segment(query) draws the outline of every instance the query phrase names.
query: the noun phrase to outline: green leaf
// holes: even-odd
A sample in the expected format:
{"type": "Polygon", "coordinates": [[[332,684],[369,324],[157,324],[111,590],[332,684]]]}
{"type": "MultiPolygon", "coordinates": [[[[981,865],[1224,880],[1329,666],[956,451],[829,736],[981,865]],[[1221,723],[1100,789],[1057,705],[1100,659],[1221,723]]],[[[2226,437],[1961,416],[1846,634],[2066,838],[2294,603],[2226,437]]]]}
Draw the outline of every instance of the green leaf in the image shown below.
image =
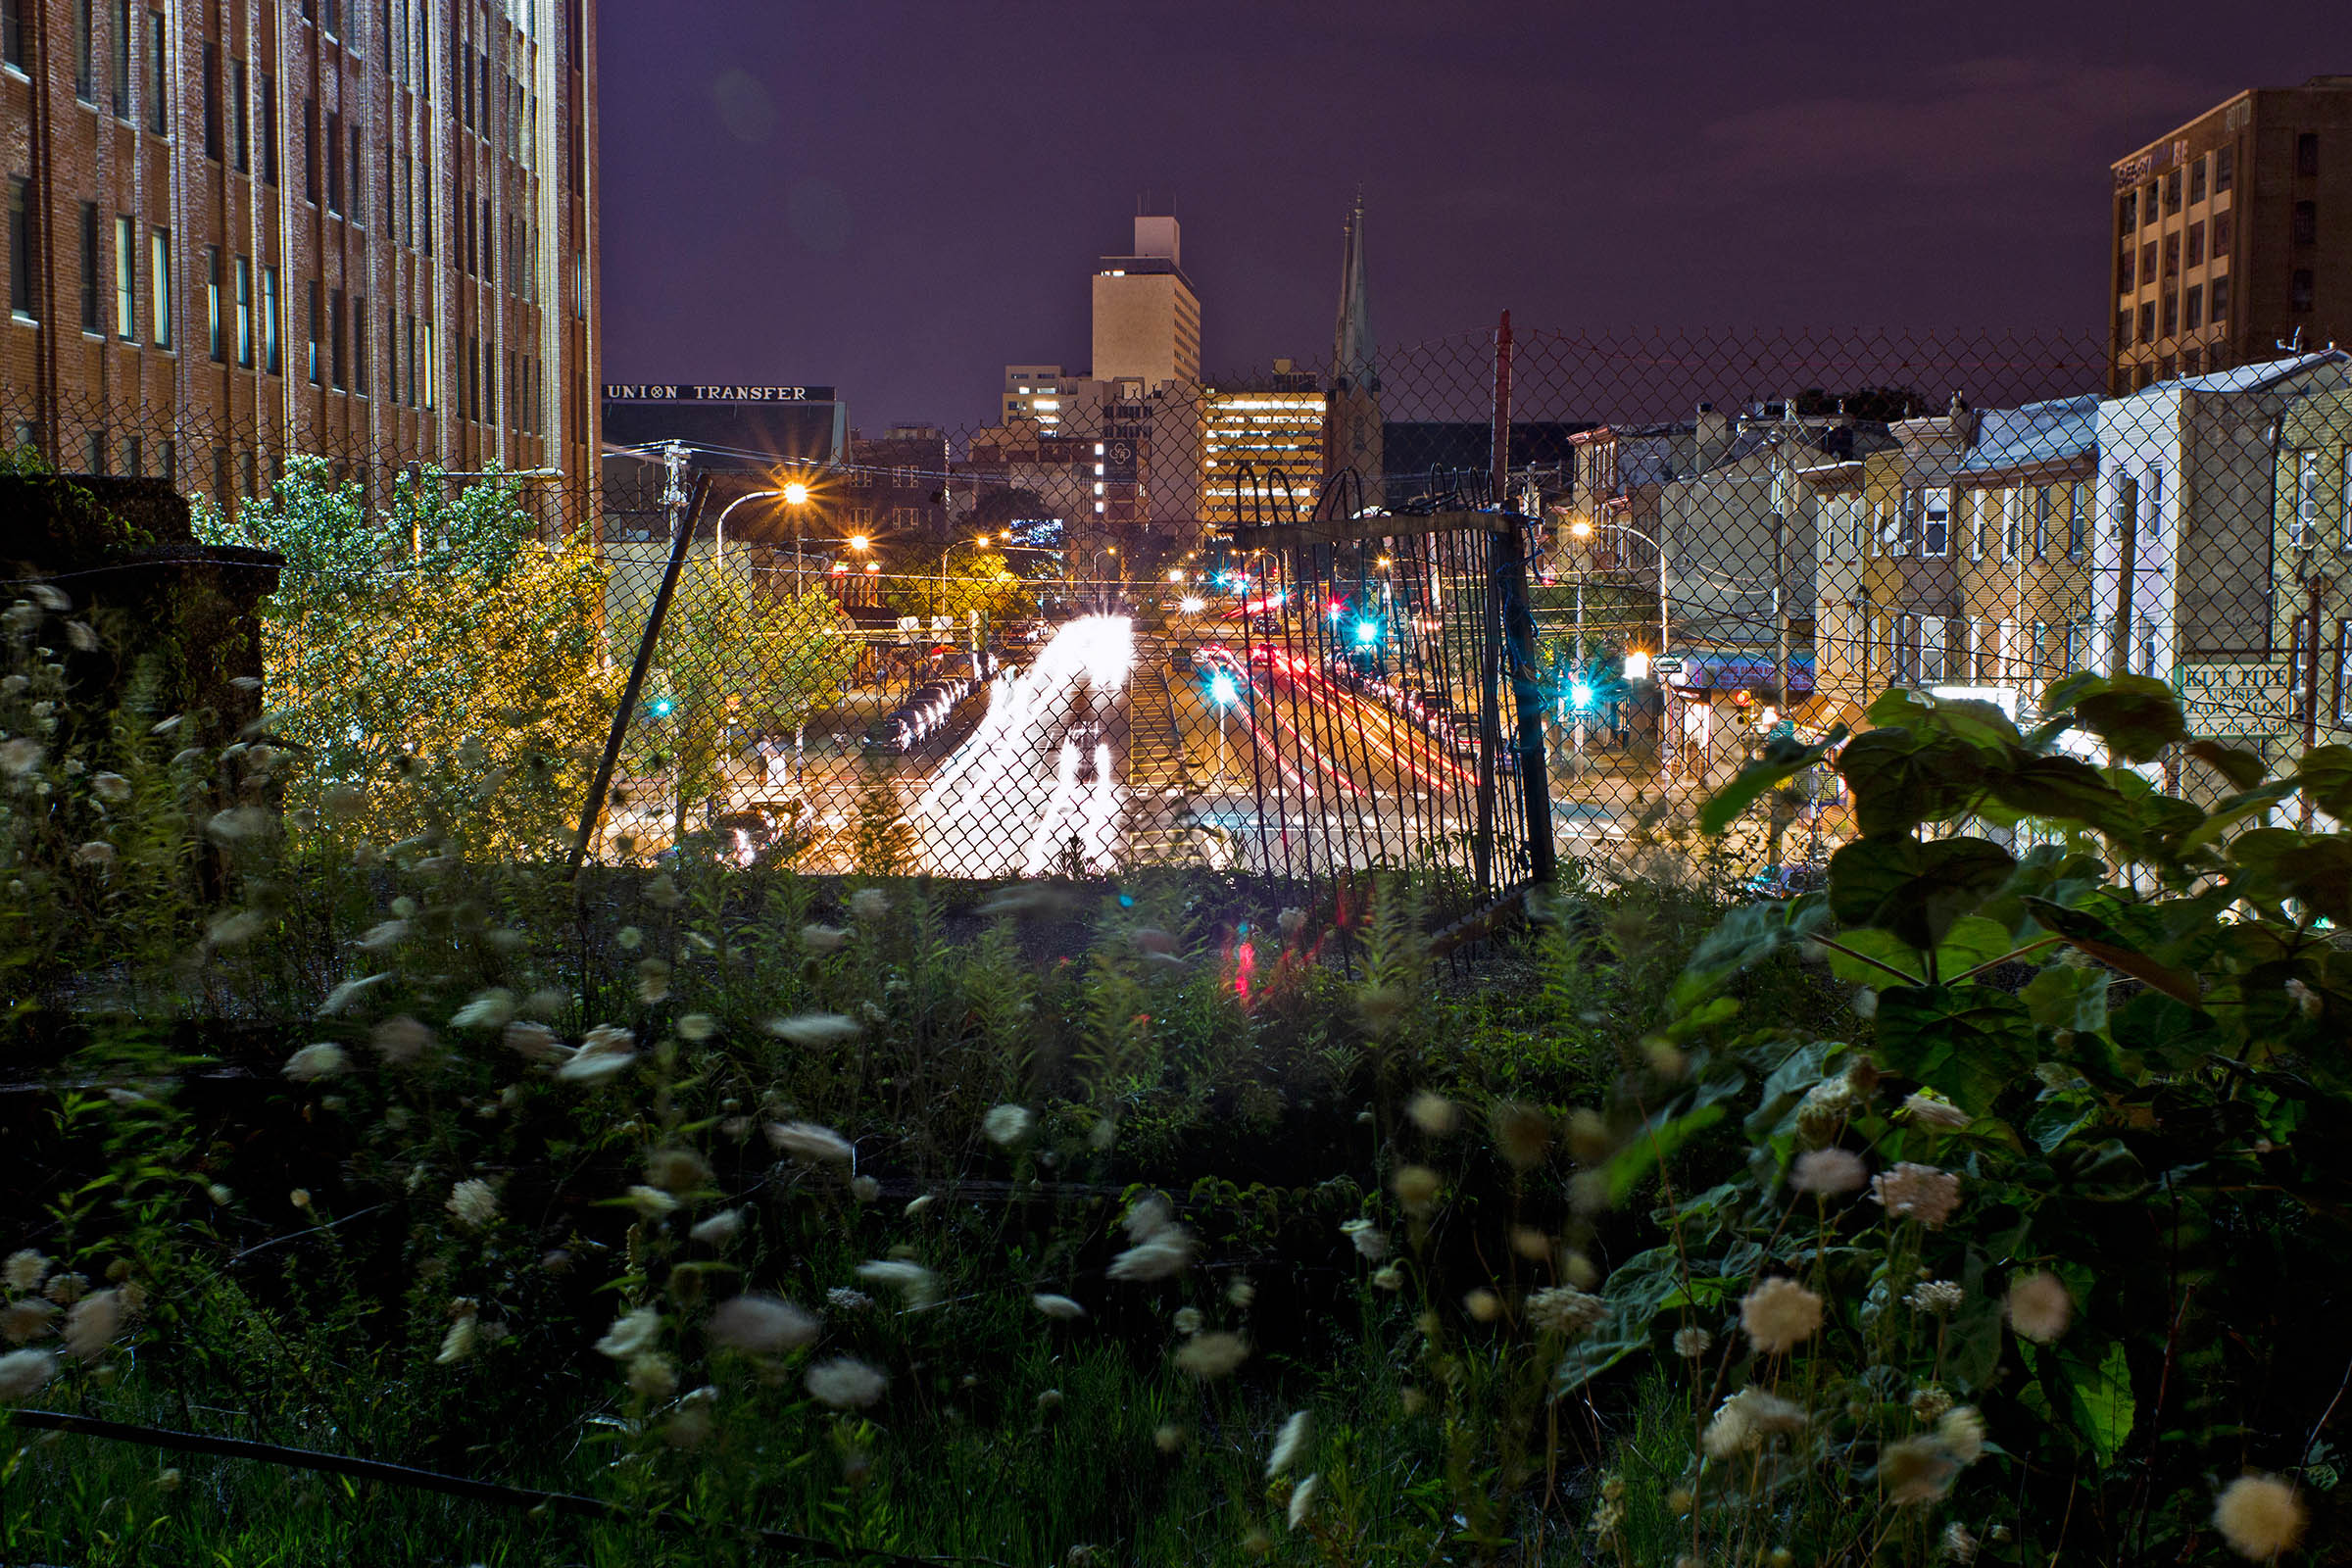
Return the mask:
{"type": "Polygon", "coordinates": [[[1599,1293],[1607,1303],[1608,1313],[1596,1327],[1568,1349],[1556,1373],[1556,1391],[1565,1394],[1579,1388],[1630,1354],[1649,1348],[1653,1323],[1666,1302],[1681,1289],[1685,1265],[1680,1249],[1667,1245],[1633,1256],[1610,1273],[1599,1293]]]}
{"type": "MultiPolygon", "coordinates": [[[[2201,739],[2191,742],[2186,749],[2187,753],[2222,773],[2237,791],[2248,791],[2262,782],[2266,771],[2263,760],[2257,754],[2241,749],[2225,747],[2214,741],[2201,739]]],[[[2335,748],[2345,752],[2348,768],[2352,768],[2352,750],[2335,748]]],[[[2352,782],[2352,772],[2347,772],[2347,782],[2352,782]]]]}
{"type": "Polygon", "coordinates": [[[1610,1204],[1621,1204],[1652,1168],[1669,1157],[1692,1136],[1722,1119],[1727,1109],[1722,1103],[1712,1103],[1679,1114],[1664,1110],[1653,1116],[1637,1136],[1611,1157],[1605,1168],[1610,1204]]]}
{"type": "Polygon", "coordinates": [[[1761,901],[1740,906],[1719,921],[1689,959],[1670,996],[1670,1012],[1682,1013],[1714,991],[1731,976],[1784,947],[1801,940],[1827,923],[1828,909],[1820,895],[1806,895],[1790,901],[1761,901]]]}
{"type": "Polygon", "coordinates": [[[2352,747],[2328,745],[2313,748],[2304,755],[2293,782],[2308,790],[2319,808],[2339,820],[2352,818],[2352,747]]]}
{"type": "Polygon", "coordinates": [[[1854,792],[1856,823],[1864,837],[1902,834],[1927,821],[1939,820],[1958,814],[1984,787],[1985,760],[1976,748],[1944,735],[1922,735],[1900,728],[1872,730],[1848,743],[1838,758],[1838,770],[1854,792]]]}
{"type": "Polygon", "coordinates": [[[2016,863],[2006,850],[1983,838],[1963,837],[1926,841],[1906,836],[1857,839],[1840,848],[1830,861],[1829,908],[1843,927],[1881,926],[1914,949],[1929,950],[1938,946],[1952,925],[2001,887],[2016,863]]]}
{"type": "Polygon", "coordinates": [[[1837,940],[1845,953],[1834,948],[1827,950],[1830,966],[1837,977],[1851,984],[1879,987],[1898,978],[1913,983],[1925,983],[1924,962],[1919,952],[1890,932],[1873,926],[1840,932],[1837,940]]]}
{"type": "Polygon", "coordinates": [[[1744,766],[1738,775],[1703,805],[1696,819],[1701,832],[1711,835],[1719,834],[1761,796],[1825,759],[1849,734],[1845,725],[1839,723],[1819,745],[1807,747],[1790,735],[1774,736],[1760,758],[1744,766]]]}
{"type": "Polygon", "coordinates": [[[2004,806],[2022,814],[2077,822],[2100,828],[2115,820],[2125,803],[2100,769],[2070,757],[2033,757],[1988,776],[1986,783],[1991,795],[2004,806]]]}
{"type": "Polygon", "coordinates": [[[2105,690],[2108,684],[2107,677],[2095,671],[2078,671],[2062,678],[2045,689],[2040,707],[2045,715],[2053,715],[2071,711],[2085,698],[2105,690]]]}
{"type": "Polygon", "coordinates": [[[2112,1465],[2134,1427],[2135,1409],[2126,1352],[2122,1341],[2110,1340],[2095,1362],[2063,1350],[2048,1352],[2058,1365],[2068,1393],[2068,1403],[2077,1427],[2095,1448],[2102,1466],[2112,1465]]]}
{"type": "Polygon", "coordinates": [[[2166,746],[2188,739],[2178,697],[2164,682],[2148,676],[2127,674],[2109,677],[2104,690],[2087,693],[2075,706],[2085,723],[2120,756],[2133,762],[2154,761],[2166,746]]]}
{"type": "Polygon", "coordinates": [[[2024,987],[2021,996],[2034,1021],[2041,1027],[2092,1033],[2105,1027],[2108,1015],[2107,994],[2111,981],[2102,971],[2063,962],[2040,969],[2024,987]]]}
{"type": "Polygon", "coordinates": [[[2029,1072],[2035,1056],[2036,1036],[2024,1004],[2018,999],[1988,986],[1971,984],[1963,987],[1896,987],[1881,992],[1876,1019],[1877,1056],[1886,1068],[1933,1087],[1974,1116],[1988,1114],[2000,1094],[2029,1072]]]}

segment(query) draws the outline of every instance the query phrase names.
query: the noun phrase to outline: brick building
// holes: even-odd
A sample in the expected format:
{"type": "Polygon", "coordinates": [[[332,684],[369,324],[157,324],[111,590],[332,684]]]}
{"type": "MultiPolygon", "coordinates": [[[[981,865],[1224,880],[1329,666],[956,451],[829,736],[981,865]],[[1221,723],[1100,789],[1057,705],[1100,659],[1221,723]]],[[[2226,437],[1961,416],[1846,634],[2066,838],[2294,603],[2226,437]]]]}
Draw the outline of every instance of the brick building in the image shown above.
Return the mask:
{"type": "Polygon", "coordinates": [[[33,446],[61,469],[157,475],[227,503],[265,488],[289,455],[320,454],[377,488],[411,461],[454,470],[557,470],[563,521],[590,516],[598,454],[594,9],[579,0],[12,0],[0,20],[0,191],[7,199],[7,317],[0,319],[0,440],[33,446]]]}

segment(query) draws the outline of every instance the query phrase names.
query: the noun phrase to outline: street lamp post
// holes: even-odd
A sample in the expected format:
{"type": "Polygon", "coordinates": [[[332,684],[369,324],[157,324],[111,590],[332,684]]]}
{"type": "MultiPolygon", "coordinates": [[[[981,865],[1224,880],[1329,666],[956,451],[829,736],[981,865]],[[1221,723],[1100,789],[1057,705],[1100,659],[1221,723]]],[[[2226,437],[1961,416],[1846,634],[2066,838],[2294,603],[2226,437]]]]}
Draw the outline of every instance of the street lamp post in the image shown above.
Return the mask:
{"type": "MultiPolygon", "coordinates": [[[[1621,521],[1610,520],[1597,524],[1582,518],[1571,524],[1570,534],[1579,539],[1589,539],[1598,527],[1613,528],[1648,545],[1656,552],[1658,560],[1658,604],[1660,619],[1658,658],[1666,658],[1670,633],[1668,563],[1666,548],[1663,541],[1621,521]]],[[[1672,740],[1673,700],[1671,679],[1660,671],[1661,705],[1660,768],[1662,781],[1666,775],[1672,740]]]]}
{"type": "Polygon", "coordinates": [[[781,498],[794,510],[795,531],[795,598],[799,592],[798,572],[801,538],[802,509],[808,501],[808,493],[806,483],[795,480],[778,487],[750,492],[733,500],[720,512],[714,524],[714,565],[723,568],[723,544],[725,519],[736,508],[749,501],[765,498],[781,498]]]}

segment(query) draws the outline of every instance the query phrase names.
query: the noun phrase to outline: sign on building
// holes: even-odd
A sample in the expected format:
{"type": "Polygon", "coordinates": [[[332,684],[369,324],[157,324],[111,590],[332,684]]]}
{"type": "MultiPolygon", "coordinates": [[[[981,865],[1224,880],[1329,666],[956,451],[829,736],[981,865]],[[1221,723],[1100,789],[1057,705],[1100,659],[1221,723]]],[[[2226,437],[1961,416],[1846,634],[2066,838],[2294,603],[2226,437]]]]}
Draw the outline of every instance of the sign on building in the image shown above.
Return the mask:
{"type": "Polygon", "coordinates": [[[2186,728],[2193,737],[2253,737],[2287,734],[2295,719],[2299,698],[2289,662],[2196,663],[2175,666],[2173,682],[2181,702],[2186,728]]]}

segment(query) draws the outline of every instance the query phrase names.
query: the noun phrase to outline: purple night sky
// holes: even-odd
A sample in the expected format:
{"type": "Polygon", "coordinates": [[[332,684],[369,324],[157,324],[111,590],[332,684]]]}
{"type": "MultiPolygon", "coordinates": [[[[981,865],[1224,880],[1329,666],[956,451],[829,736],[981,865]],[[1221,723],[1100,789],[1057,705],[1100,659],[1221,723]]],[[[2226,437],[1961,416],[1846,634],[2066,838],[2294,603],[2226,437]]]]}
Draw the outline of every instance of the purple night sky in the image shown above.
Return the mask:
{"type": "Polygon", "coordinates": [[[904,0],[633,0],[600,5],[606,379],[834,384],[867,431],[904,419],[966,426],[991,418],[1004,363],[1087,364],[1087,275],[1098,255],[1124,250],[1139,196],[1180,217],[1211,371],[1329,355],[1345,208],[1359,183],[1365,195],[1374,320],[1383,350],[1490,325],[1504,306],[1521,327],[1857,327],[2098,331],[2104,323],[2106,165],[2237,89],[2352,69],[2338,0],[2098,4],[1977,0],[1962,6],[1432,4],[1427,0],[1199,0],[1182,8],[904,0]]]}

